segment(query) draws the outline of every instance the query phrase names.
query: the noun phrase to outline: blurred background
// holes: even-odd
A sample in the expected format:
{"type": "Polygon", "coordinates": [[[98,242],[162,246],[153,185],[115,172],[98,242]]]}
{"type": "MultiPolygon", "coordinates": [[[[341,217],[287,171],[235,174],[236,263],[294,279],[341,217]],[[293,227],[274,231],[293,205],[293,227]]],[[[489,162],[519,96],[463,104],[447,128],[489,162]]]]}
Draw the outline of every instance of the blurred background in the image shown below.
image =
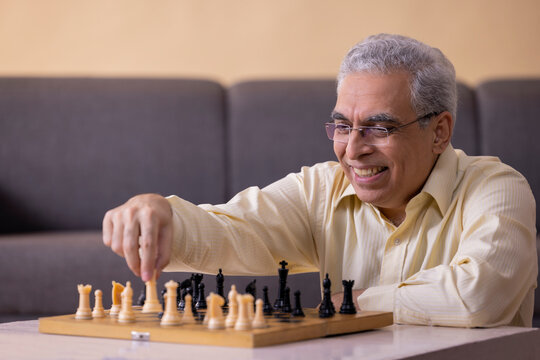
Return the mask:
{"type": "Polygon", "coordinates": [[[20,0],[0,0],[0,41],[1,47],[0,76],[204,77],[227,84],[255,78],[321,78],[335,75],[342,57],[351,46],[368,35],[381,32],[398,33],[410,36],[440,48],[455,65],[459,79],[472,86],[487,78],[540,76],[540,0],[453,0],[385,0],[381,1],[337,0],[332,1],[312,0],[157,0],[54,0],[42,1],[20,0]]]}

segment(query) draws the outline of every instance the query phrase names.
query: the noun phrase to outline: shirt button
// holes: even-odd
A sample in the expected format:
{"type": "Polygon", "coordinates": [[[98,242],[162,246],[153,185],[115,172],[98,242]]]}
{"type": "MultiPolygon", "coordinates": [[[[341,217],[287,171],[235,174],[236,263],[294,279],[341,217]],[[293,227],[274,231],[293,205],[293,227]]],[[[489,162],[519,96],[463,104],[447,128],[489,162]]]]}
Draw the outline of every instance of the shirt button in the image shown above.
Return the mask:
{"type": "Polygon", "coordinates": [[[399,239],[395,239],[394,241],[394,245],[397,246],[401,243],[401,240],[399,239]]]}

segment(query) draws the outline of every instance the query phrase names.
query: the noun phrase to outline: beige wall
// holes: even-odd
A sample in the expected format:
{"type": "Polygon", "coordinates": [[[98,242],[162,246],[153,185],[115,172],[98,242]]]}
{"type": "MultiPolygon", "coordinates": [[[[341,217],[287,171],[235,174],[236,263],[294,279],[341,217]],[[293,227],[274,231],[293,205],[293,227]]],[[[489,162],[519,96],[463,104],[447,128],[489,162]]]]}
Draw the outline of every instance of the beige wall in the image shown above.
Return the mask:
{"type": "Polygon", "coordinates": [[[0,0],[0,76],[183,76],[212,78],[227,83],[252,78],[299,77],[322,77],[335,75],[341,59],[350,46],[367,35],[380,32],[400,33],[420,39],[443,50],[455,65],[459,79],[474,84],[487,78],[515,76],[540,76],[540,0],[379,0],[373,1],[255,0],[0,0]]]}

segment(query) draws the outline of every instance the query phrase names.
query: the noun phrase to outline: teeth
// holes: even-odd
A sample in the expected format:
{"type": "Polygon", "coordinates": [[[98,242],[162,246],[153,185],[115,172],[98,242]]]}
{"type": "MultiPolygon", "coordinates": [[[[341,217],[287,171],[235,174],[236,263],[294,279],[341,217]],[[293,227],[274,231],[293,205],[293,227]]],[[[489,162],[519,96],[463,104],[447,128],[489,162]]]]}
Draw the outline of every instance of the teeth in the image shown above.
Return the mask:
{"type": "Polygon", "coordinates": [[[368,177],[373,176],[377,174],[382,171],[386,167],[383,167],[379,166],[381,167],[376,167],[368,169],[361,169],[353,168],[353,171],[358,175],[362,177],[368,177]]]}

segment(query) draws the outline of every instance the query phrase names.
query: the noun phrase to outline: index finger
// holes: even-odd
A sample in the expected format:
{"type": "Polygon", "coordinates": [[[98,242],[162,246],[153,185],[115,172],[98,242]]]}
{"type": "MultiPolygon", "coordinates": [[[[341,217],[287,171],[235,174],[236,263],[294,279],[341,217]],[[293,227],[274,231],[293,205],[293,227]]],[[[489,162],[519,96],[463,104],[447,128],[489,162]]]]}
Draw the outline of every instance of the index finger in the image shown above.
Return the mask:
{"type": "Polygon", "coordinates": [[[158,234],[158,229],[157,222],[148,217],[144,216],[140,223],[141,237],[140,241],[141,259],[141,279],[145,282],[151,280],[156,267],[158,234]]]}

